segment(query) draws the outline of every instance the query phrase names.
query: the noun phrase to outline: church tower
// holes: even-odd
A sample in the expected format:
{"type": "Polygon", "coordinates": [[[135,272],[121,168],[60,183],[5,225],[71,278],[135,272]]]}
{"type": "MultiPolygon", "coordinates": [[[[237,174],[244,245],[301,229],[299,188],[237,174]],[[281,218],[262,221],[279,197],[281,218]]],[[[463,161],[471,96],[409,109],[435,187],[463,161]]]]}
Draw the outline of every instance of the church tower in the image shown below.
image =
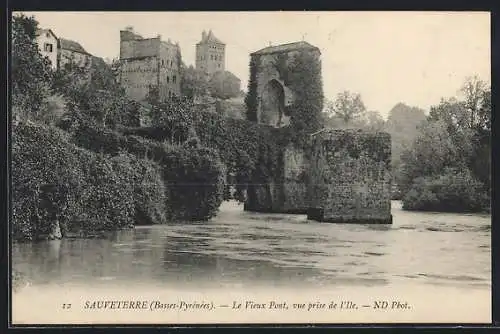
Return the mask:
{"type": "Polygon", "coordinates": [[[214,35],[210,29],[209,32],[203,31],[202,34],[202,38],[200,42],[196,44],[196,69],[205,72],[209,76],[218,71],[225,71],[225,44],[217,38],[214,35]]]}

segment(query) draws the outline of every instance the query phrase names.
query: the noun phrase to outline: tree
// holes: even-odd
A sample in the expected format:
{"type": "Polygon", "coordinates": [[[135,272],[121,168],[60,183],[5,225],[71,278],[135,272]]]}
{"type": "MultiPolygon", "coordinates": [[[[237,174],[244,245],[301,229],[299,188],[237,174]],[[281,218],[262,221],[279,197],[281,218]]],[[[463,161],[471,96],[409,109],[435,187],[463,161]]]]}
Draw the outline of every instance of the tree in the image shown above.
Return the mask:
{"type": "Polygon", "coordinates": [[[186,68],[181,66],[181,95],[190,99],[192,99],[197,96],[204,95],[206,94],[208,87],[208,83],[205,77],[204,73],[196,69],[192,65],[186,68]]]}
{"type": "Polygon", "coordinates": [[[440,120],[444,121],[447,125],[450,132],[454,133],[465,129],[470,128],[470,116],[465,101],[460,101],[454,97],[447,99],[441,99],[440,103],[435,106],[431,106],[428,119],[431,122],[440,120]]]}
{"type": "Polygon", "coordinates": [[[360,117],[366,112],[366,108],[361,98],[360,94],[354,93],[347,91],[343,91],[337,95],[337,97],[335,101],[331,107],[331,112],[337,117],[341,119],[344,123],[344,125],[347,125],[358,119],[360,117]]]}
{"type": "Polygon", "coordinates": [[[208,83],[208,89],[211,95],[216,98],[225,100],[231,98],[239,96],[241,82],[235,75],[228,71],[218,71],[213,74],[208,83]]]}
{"type": "Polygon", "coordinates": [[[159,105],[154,106],[152,114],[152,120],[151,120],[155,127],[162,128],[165,132],[165,133],[170,135],[169,142],[175,144],[181,144],[197,136],[193,131],[192,102],[188,99],[172,99],[167,102],[158,104],[159,105]]]}
{"type": "Polygon", "coordinates": [[[402,103],[397,103],[390,111],[385,126],[385,130],[391,135],[392,155],[391,163],[395,182],[398,183],[400,171],[400,157],[403,150],[407,149],[419,134],[419,128],[426,122],[426,116],[424,110],[416,107],[412,107],[402,103]]]}
{"type": "Polygon", "coordinates": [[[469,115],[468,120],[469,126],[472,128],[476,126],[479,119],[479,112],[483,103],[484,96],[484,92],[487,90],[485,82],[476,75],[471,77],[467,77],[460,91],[465,97],[464,105],[469,115]]]}
{"type": "Polygon", "coordinates": [[[137,116],[137,109],[134,102],[128,99],[123,88],[118,84],[112,66],[104,62],[101,58],[93,57],[90,68],[85,68],[77,66],[70,66],[60,69],[54,74],[53,87],[55,91],[64,95],[68,101],[68,112],[64,120],[65,127],[72,127],[68,122],[72,124],[80,119],[84,119],[103,126],[114,128],[119,125],[132,125],[138,123],[137,116]]]}
{"type": "Polygon", "coordinates": [[[45,99],[50,93],[50,85],[52,74],[51,65],[49,60],[41,55],[36,39],[38,23],[33,17],[29,17],[22,14],[13,16],[12,29],[12,50],[11,67],[12,89],[12,99],[13,113],[14,117],[26,118],[39,117],[41,113],[45,111],[46,103],[45,99]]]}
{"type": "Polygon", "coordinates": [[[491,128],[491,115],[492,111],[491,104],[491,87],[482,92],[481,104],[478,110],[477,117],[478,115],[477,122],[477,130],[485,132],[489,135],[491,128]]]}
{"type": "Polygon", "coordinates": [[[401,177],[399,181],[400,189],[404,195],[410,188],[414,180],[419,177],[438,175],[445,167],[453,167],[459,164],[457,157],[457,150],[448,132],[447,124],[444,121],[440,120],[428,124],[420,129],[419,133],[410,147],[402,152],[401,157],[401,177]]]}
{"type": "Polygon", "coordinates": [[[373,131],[383,131],[385,127],[385,121],[381,115],[378,111],[367,111],[364,116],[362,120],[364,124],[363,123],[363,128],[373,131]]]}

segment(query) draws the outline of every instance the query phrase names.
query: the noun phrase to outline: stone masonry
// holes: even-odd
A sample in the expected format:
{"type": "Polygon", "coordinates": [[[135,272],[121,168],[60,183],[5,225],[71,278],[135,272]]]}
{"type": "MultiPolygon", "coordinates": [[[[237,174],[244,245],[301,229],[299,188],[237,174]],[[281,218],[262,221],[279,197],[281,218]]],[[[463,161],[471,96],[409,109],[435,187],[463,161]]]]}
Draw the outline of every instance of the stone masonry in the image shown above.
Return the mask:
{"type": "Polygon", "coordinates": [[[263,124],[270,125],[277,128],[290,125],[290,118],[286,112],[286,108],[294,103],[294,93],[287,83],[280,70],[286,68],[295,55],[302,50],[307,50],[319,54],[321,53],[318,48],[306,42],[298,42],[268,47],[252,53],[251,57],[258,59],[257,78],[257,93],[259,97],[257,112],[257,117],[258,123],[263,124]],[[280,63],[281,58],[285,63],[280,63]]]}
{"type": "Polygon", "coordinates": [[[312,150],[309,174],[309,200],[308,219],[330,222],[351,223],[392,223],[391,206],[391,177],[390,168],[391,146],[390,135],[382,132],[372,133],[359,130],[324,130],[312,136],[312,150]]]}
{"type": "Polygon", "coordinates": [[[158,96],[160,100],[166,100],[174,96],[180,96],[180,46],[169,41],[162,41],[160,36],[152,38],[144,38],[134,32],[132,28],[128,27],[127,29],[120,31],[120,60],[121,64],[119,80],[129,98],[138,101],[143,101],[154,88],[158,91],[158,96]]]}

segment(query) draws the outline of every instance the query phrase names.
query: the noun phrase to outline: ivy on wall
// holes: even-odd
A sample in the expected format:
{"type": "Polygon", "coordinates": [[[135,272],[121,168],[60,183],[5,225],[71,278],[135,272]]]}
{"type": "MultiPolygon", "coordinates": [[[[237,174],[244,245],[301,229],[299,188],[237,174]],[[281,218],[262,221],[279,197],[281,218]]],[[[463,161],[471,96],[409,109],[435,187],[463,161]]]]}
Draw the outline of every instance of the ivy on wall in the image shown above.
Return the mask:
{"type": "MultiPolygon", "coordinates": [[[[291,131],[288,132],[289,140],[300,147],[304,147],[308,141],[308,135],[318,130],[323,127],[321,115],[323,107],[323,92],[321,70],[321,64],[319,53],[308,50],[299,50],[292,54],[286,53],[279,53],[275,55],[271,65],[278,72],[280,80],[294,93],[294,103],[286,108],[285,113],[291,116],[291,131]]],[[[247,120],[257,122],[258,95],[257,90],[257,75],[261,63],[259,55],[252,55],[250,62],[250,78],[248,88],[248,93],[245,101],[247,106],[247,120]]]]}
{"type": "Polygon", "coordinates": [[[248,92],[245,98],[245,103],[247,108],[246,113],[246,117],[248,121],[257,122],[258,95],[257,90],[257,72],[260,64],[260,60],[259,56],[251,55],[250,63],[249,68],[250,66],[250,77],[248,85],[248,92]]]}
{"type": "Polygon", "coordinates": [[[324,98],[323,91],[321,71],[321,63],[319,57],[319,53],[312,52],[305,50],[301,50],[294,55],[293,59],[290,59],[288,63],[288,77],[289,87],[293,92],[295,97],[294,102],[289,109],[291,115],[292,141],[299,146],[304,146],[308,141],[309,134],[313,133],[323,127],[321,114],[323,107],[323,102],[324,98]]]}

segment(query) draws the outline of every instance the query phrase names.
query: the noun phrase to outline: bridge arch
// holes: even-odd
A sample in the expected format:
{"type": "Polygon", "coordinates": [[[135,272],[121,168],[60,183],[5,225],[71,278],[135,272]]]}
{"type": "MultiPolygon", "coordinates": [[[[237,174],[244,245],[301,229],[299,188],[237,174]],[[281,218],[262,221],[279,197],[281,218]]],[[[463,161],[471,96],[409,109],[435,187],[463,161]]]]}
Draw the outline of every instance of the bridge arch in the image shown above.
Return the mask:
{"type": "Polygon", "coordinates": [[[274,127],[282,127],[290,124],[290,117],[285,115],[286,95],[286,90],[282,83],[275,79],[271,79],[266,84],[261,92],[260,111],[260,116],[259,123],[273,126],[274,127]]]}

